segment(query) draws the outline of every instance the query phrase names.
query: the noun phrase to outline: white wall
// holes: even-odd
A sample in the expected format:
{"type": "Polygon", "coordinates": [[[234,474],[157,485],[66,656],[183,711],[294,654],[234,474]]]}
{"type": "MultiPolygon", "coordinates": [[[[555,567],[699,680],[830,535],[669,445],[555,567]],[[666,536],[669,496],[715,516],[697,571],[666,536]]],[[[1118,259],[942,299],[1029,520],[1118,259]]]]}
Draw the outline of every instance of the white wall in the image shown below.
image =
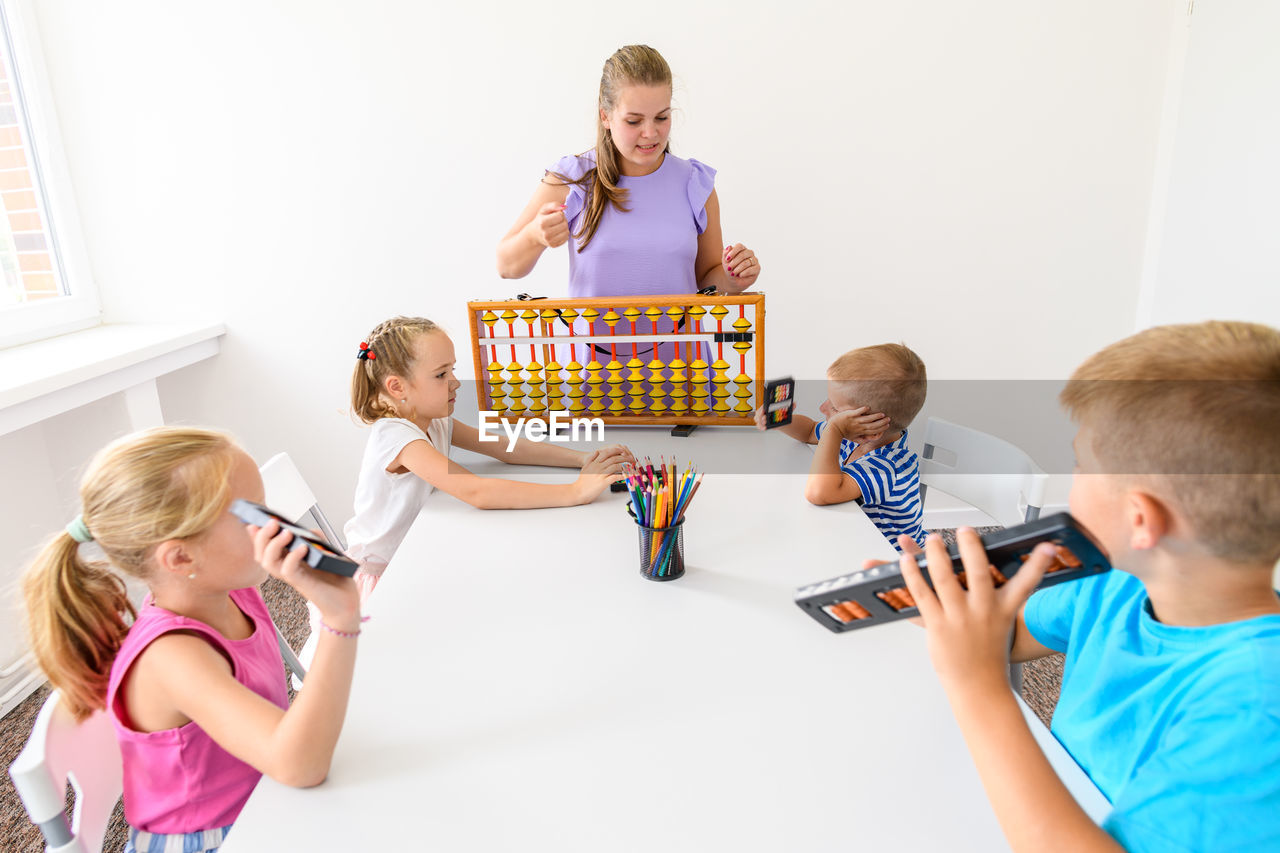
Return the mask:
{"type": "Polygon", "coordinates": [[[556,7],[506,0],[486,4],[320,3],[313,0],[231,0],[218,4],[41,0],[38,22],[92,261],[110,320],[209,314],[230,326],[221,357],[161,381],[167,417],[228,426],[260,460],[282,448],[293,452],[335,517],[346,515],[363,437],[343,412],[355,349],[368,327],[394,313],[424,314],[455,328],[462,372],[469,373],[462,301],[528,292],[561,295],[567,266],[562,252],[522,282],[501,282],[494,272],[493,249],[551,161],[590,146],[599,65],[621,43],[649,42],[663,51],[677,74],[675,150],[717,166],[725,236],[759,251],[769,300],[769,372],[818,379],[833,356],[852,346],[902,339],[922,353],[934,378],[1060,379],[1086,354],[1132,330],[1173,10],[1181,0],[1093,0],[949,2],[653,3],[556,7]]]}
{"type": "Polygon", "coordinates": [[[1190,19],[1176,118],[1166,132],[1171,158],[1163,209],[1158,208],[1138,318],[1140,326],[1196,321],[1208,318],[1250,320],[1280,327],[1280,108],[1280,50],[1280,5],[1270,0],[1216,0],[1197,4],[1190,19]]]}

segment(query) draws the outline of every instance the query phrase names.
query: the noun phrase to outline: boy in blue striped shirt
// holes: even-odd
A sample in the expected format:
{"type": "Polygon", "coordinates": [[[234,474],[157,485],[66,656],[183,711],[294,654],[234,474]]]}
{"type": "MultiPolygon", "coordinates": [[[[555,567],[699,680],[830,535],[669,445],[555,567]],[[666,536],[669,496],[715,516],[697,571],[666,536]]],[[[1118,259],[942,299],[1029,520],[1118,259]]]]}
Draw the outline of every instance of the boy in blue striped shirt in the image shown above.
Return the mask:
{"type": "MultiPolygon", "coordinates": [[[[817,506],[856,501],[881,532],[898,548],[898,537],[905,534],[920,545],[924,540],[917,454],[907,449],[907,428],[923,406],[926,394],[927,379],[924,362],[903,344],[884,344],[851,350],[838,358],[827,371],[828,397],[819,409],[825,418],[821,423],[799,414],[779,430],[802,442],[817,445],[805,492],[806,498],[817,506]]],[[[765,428],[763,407],[756,413],[757,427],[765,428]]]]}

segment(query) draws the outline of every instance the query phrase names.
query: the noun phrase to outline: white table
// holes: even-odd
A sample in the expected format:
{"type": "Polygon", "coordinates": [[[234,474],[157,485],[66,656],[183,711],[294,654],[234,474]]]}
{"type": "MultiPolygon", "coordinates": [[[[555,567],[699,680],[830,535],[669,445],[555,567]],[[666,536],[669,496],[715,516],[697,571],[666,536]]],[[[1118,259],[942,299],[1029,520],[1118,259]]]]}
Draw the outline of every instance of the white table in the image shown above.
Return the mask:
{"type": "MultiPolygon", "coordinates": [[[[821,628],[792,603],[795,586],[838,573],[868,557],[893,558],[894,550],[854,505],[816,508],[802,499],[803,475],[708,474],[686,522],[687,575],[671,583],[650,582],[639,575],[636,530],[624,510],[625,495],[608,493],[586,508],[482,512],[439,494],[409,534],[371,600],[348,716],[327,783],[313,790],[293,790],[264,778],[224,846],[227,853],[277,849],[496,851],[736,851],[938,849],[987,851],[1007,848],[925,652],[925,632],[904,622],[838,636],[821,628]]],[[[786,437],[723,429],[686,439],[618,429],[637,453],[676,452],[700,460],[713,440],[805,470],[809,453],[786,437]]],[[[1097,818],[1107,804],[1056,742],[1026,711],[1058,771],[1097,818]]]]}

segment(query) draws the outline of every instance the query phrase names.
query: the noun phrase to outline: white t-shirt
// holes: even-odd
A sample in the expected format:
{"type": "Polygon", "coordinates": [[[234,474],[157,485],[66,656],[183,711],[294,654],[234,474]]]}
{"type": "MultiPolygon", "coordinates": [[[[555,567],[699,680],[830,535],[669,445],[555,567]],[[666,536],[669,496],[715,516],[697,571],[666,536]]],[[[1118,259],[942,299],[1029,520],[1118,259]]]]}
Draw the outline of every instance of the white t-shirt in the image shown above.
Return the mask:
{"type": "Polygon", "coordinates": [[[412,421],[398,418],[383,418],[373,424],[362,462],[354,499],[355,516],[343,527],[350,557],[366,565],[366,570],[377,574],[390,560],[435,487],[412,472],[390,473],[386,469],[406,445],[418,440],[425,440],[448,458],[451,447],[452,417],[433,419],[425,433],[412,421]]]}

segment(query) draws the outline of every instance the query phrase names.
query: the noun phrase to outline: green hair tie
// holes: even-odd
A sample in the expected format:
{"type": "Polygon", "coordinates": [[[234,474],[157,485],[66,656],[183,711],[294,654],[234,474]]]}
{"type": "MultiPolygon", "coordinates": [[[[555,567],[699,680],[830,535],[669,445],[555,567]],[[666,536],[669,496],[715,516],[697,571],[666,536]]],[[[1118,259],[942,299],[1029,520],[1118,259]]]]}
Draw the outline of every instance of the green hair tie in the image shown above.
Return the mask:
{"type": "Polygon", "coordinates": [[[85,543],[93,541],[93,536],[84,521],[82,515],[77,515],[75,519],[66,526],[66,532],[78,543],[85,543]]]}

